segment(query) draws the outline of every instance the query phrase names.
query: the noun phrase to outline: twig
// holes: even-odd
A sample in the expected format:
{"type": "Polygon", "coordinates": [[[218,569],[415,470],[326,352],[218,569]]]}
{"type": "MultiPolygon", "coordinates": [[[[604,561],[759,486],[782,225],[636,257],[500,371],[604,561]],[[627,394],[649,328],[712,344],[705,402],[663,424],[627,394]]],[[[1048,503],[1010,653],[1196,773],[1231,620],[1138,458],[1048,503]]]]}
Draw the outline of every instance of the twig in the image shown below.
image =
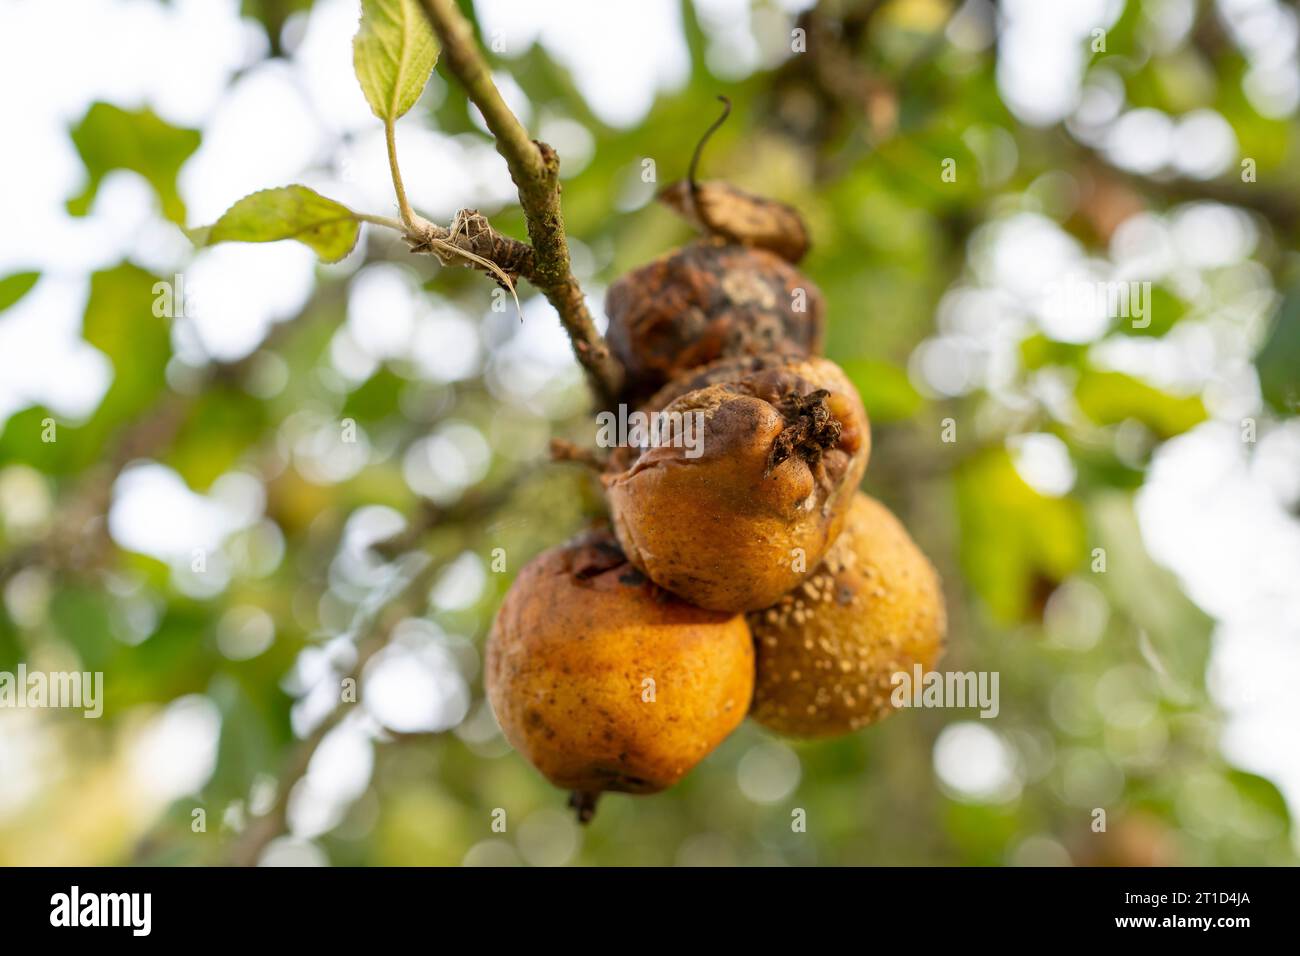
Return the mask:
{"type": "Polygon", "coordinates": [[[111,546],[107,518],[114,486],[123,469],[132,461],[151,456],[169,445],[192,410],[194,398],[169,393],[142,418],[122,429],[106,460],[84,477],[70,497],[60,502],[54,522],[43,536],[0,556],[0,589],[27,567],[41,567],[75,571],[96,567],[111,546]]]}
{"type": "MultiPolygon", "coordinates": [[[[228,858],[233,865],[255,865],[267,845],[286,830],[288,805],[293,788],[306,774],[313,756],[328,733],[339,725],[359,702],[341,700],[324,720],[295,747],[277,781],[277,798],[270,810],[250,823],[230,849],[228,858]]],[[[422,555],[398,560],[421,560],[425,563],[371,621],[367,636],[358,642],[356,658],[347,675],[359,686],[366,666],[373,657],[388,644],[396,627],[402,620],[422,612],[427,604],[429,592],[444,563],[422,555]]],[[[373,545],[372,549],[384,556],[400,554],[411,549],[433,526],[454,522],[459,524],[476,522],[500,509],[517,491],[527,476],[521,475],[494,489],[469,495],[445,509],[429,505],[399,534],[373,545]]]]}
{"type": "MultiPolygon", "coordinates": [[[[289,803],[295,786],[305,777],[313,757],[328,734],[342,723],[360,702],[341,700],[317,727],[295,747],[278,778],[276,799],[267,812],[253,820],[232,845],[228,854],[229,864],[236,866],[255,866],[268,845],[286,830],[289,803]]],[[[424,566],[414,574],[396,597],[378,616],[370,633],[357,646],[356,659],[345,678],[353,680],[359,686],[366,666],[375,655],[387,645],[398,624],[403,620],[422,611],[441,564],[427,558],[424,566]]]]}
{"type": "Polygon", "coordinates": [[[512,499],[527,477],[521,474],[492,489],[481,489],[471,492],[449,508],[443,508],[431,502],[426,501],[401,531],[370,545],[370,549],[386,560],[393,560],[402,554],[418,547],[430,530],[445,520],[455,520],[459,522],[476,521],[494,514],[512,499]]]}
{"type": "MultiPolygon", "coordinates": [[[[136,460],[156,457],[167,449],[193,412],[201,393],[183,394],[167,391],[139,418],[120,427],[103,462],[89,472],[59,498],[55,520],[39,539],[24,543],[0,555],[0,590],[15,576],[28,567],[40,567],[55,571],[77,571],[97,567],[104,559],[112,544],[106,520],[116,481],[127,465],[136,460]]],[[[266,351],[273,348],[299,326],[302,317],[313,314],[322,303],[338,299],[344,287],[333,284],[320,288],[295,320],[276,325],[255,350],[239,360],[213,363],[207,373],[207,382],[238,382],[266,351]]]]}
{"type": "Polygon", "coordinates": [[[1184,177],[1160,178],[1145,176],[1118,167],[1100,151],[1074,140],[1066,131],[1060,135],[1067,140],[1069,149],[1077,164],[1101,177],[1120,182],[1146,196],[1154,196],[1168,203],[1179,203],[1206,200],[1247,209],[1259,215],[1283,236],[1290,236],[1300,224],[1300,205],[1289,181],[1276,188],[1242,181],[1230,176],[1209,180],[1197,180],[1184,177]]]}
{"type": "Polygon", "coordinates": [[[580,286],[571,269],[560,199],[559,158],[550,146],[532,139],[503,99],[480,52],[471,27],[452,0],[420,0],[441,44],[443,61],[482,114],[516,186],[535,256],[530,282],[540,290],[555,309],[600,400],[610,401],[620,393],[625,372],[597,331],[580,286]]]}
{"type": "Polygon", "coordinates": [[[566,439],[551,438],[549,449],[552,460],[559,462],[564,461],[578,463],[598,473],[604,472],[607,466],[607,462],[591,449],[584,448],[566,439]]]}

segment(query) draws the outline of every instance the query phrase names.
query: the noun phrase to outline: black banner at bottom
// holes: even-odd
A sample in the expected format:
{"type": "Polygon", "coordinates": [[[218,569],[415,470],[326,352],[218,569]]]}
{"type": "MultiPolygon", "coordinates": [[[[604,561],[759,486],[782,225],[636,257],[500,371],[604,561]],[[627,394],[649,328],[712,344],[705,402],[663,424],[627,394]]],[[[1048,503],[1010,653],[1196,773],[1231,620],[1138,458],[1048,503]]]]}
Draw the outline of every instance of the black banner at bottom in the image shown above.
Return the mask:
{"type": "Polygon", "coordinates": [[[1259,930],[1271,937],[1293,929],[1300,871],[1293,869],[1164,869],[1160,870],[1006,869],[893,869],[609,870],[569,869],[540,873],[528,870],[338,869],[31,869],[0,870],[0,927],[8,943],[36,936],[131,944],[146,940],[210,944],[275,941],[372,942],[398,934],[432,942],[453,941],[469,931],[496,945],[515,931],[536,943],[544,926],[554,931],[567,921],[586,946],[661,931],[679,933],[688,925],[707,922],[729,937],[767,936],[776,920],[795,930],[800,925],[868,929],[873,941],[927,942],[964,938],[1044,941],[1043,930],[1065,939],[1104,936],[1186,940],[1193,936],[1229,944],[1259,930]]]}

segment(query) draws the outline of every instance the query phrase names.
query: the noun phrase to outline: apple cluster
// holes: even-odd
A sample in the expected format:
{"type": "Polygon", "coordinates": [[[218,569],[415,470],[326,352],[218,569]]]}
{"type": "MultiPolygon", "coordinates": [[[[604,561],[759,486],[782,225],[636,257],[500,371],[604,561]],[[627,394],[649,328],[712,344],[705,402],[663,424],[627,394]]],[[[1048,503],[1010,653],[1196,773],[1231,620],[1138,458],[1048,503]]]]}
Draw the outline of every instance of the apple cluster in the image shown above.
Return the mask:
{"type": "Polygon", "coordinates": [[[629,372],[625,399],[641,412],[669,422],[699,422],[700,432],[690,443],[667,440],[616,449],[601,477],[611,521],[537,557],[519,573],[499,612],[488,644],[486,681],[490,703],[508,741],[556,785],[572,792],[581,817],[589,816],[599,792],[653,793],[673,785],[749,717],[776,734],[825,738],[857,730],[890,714],[893,674],[934,667],[945,641],[946,615],[938,575],[894,514],[859,489],[871,452],[870,424],[857,390],[839,366],[820,355],[824,317],[823,295],[796,266],[808,248],[807,231],[796,210],[724,184],[692,181],[668,187],[661,198],[699,228],[703,237],[619,279],[608,293],[609,344],[629,372]]]}

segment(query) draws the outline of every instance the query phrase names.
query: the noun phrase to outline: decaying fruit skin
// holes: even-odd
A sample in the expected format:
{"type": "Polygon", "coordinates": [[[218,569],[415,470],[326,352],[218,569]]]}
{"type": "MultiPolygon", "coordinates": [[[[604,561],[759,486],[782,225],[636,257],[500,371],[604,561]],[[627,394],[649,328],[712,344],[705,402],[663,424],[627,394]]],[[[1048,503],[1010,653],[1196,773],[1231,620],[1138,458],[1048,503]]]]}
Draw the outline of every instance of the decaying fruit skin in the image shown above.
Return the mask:
{"type": "Polygon", "coordinates": [[[807,229],[799,212],[787,204],[752,194],[724,181],[706,181],[693,184],[688,180],[682,180],[665,187],[657,197],[659,201],[679,214],[703,234],[717,236],[731,242],[769,251],[796,265],[808,252],[811,242],[807,229]]]}
{"type": "Polygon", "coordinates": [[[788,204],[754,195],[724,181],[698,181],[697,174],[704,146],[730,115],[732,104],[726,96],[718,95],[724,111],[705,132],[695,147],[686,178],[668,185],[658,196],[658,200],[688,221],[703,235],[718,237],[728,242],[770,251],[793,264],[798,263],[811,247],[808,231],[800,213],[788,204]]]}
{"type": "Polygon", "coordinates": [[[698,442],[662,440],[652,448],[619,450],[603,478],[617,535],[629,559],[659,585],[702,607],[728,612],[768,607],[805,578],[835,539],[867,463],[870,443],[868,420],[856,391],[838,367],[828,360],[762,356],[723,360],[665,388],[648,403],[647,411],[662,411],[667,423],[696,423],[698,442]]]}
{"type": "Polygon", "coordinates": [[[692,243],[620,278],[608,290],[605,307],[609,317],[608,344],[628,371],[630,399],[639,401],[682,372],[724,357],[782,352],[803,356],[820,352],[825,309],[822,294],[808,278],[772,252],[712,240],[692,243]]]}
{"type": "Polygon", "coordinates": [[[594,531],[543,553],[521,570],[496,618],[486,653],[486,690],[495,715],[508,741],[556,786],[590,794],[602,791],[653,793],[674,784],[739,725],[748,710],[753,684],[753,641],[743,616],[722,614],[693,607],[662,590],[627,563],[609,531],[594,531]]]}
{"type": "Polygon", "coordinates": [[[749,615],[757,652],[757,675],[752,717],[766,728],[791,737],[824,737],[846,733],[880,720],[892,712],[893,674],[902,671],[911,675],[916,664],[929,672],[942,653],[946,630],[946,613],[937,573],[893,514],[881,503],[860,492],[855,497],[842,533],[808,581],[772,607],[749,615]]]}

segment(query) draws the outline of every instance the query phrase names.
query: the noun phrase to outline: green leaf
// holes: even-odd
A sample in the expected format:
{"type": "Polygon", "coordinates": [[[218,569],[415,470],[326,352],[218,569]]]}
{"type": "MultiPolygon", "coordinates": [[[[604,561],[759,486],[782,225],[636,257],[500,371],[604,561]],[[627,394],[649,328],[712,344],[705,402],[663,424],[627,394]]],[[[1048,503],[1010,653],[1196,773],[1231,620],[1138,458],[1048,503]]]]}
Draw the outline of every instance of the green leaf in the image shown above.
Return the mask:
{"type": "Polygon", "coordinates": [[[1136,318],[1116,318],[1113,327],[1115,331],[1124,335],[1136,337],[1161,337],[1167,333],[1188,314],[1188,307],[1183,301],[1162,285],[1154,285],[1151,289],[1149,300],[1146,304],[1148,311],[1145,317],[1146,324],[1142,326],[1135,325],[1136,318]]]}
{"type": "Polygon", "coordinates": [[[3,607],[0,607],[0,670],[12,673],[20,661],[25,659],[27,651],[23,635],[3,607]]]}
{"type": "Polygon", "coordinates": [[[860,359],[843,362],[842,368],[857,388],[870,418],[874,422],[881,423],[910,419],[922,403],[922,398],[911,384],[905,371],[892,363],[874,359],[860,359]]]}
{"type": "Polygon", "coordinates": [[[72,584],[57,589],[49,605],[50,621],[55,631],[72,647],[87,670],[103,670],[121,644],[113,637],[110,619],[110,600],[103,591],[80,584],[72,584]]]}
{"type": "Polygon", "coordinates": [[[1066,438],[1077,475],[1075,493],[1084,497],[1091,492],[1118,489],[1136,490],[1143,484],[1144,474],[1142,469],[1122,460],[1111,448],[1072,440],[1071,436],[1063,433],[1062,437],[1066,438]]]}
{"type": "Polygon", "coordinates": [[[68,440],[75,432],[71,425],[66,428],[57,421],[57,416],[47,406],[32,405],[9,416],[0,430],[0,461],[6,465],[22,463],[50,475],[63,475],[86,466],[101,449],[97,446],[92,447],[89,456],[83,450],[91,443],[68,440]],[[56,426],[53,434],[47,427],[52,423],[56,426]],[[52,436],[57,438],[52,441],[47,439],[52,436]]]}
{"type": "Polygon", "coordinates": [[[380,421],[400,410],[401,396],[408,382],[389,369],[381,367],[368,379],[348,395],[341,413],[343,417],[351,417],[368,423],[380,421]]]}
{"type": "Polygon", "coordinates": [[[1300,413],[1300,284],[1292,286],[1285,292],[1269,336],[1257,356],[1256,363],[1263,396],[1276,411],[1293,415],[1300,413]]]}
{"type": "Polygon", "coordinates": [[[1241,799],[1253,810],[1273,819],[1278,822],[1278,838],[1282,835],[1290,818],[1287,802],[1276,784],[1266,778],[1248,772],[1230,769],[1224,774],[1229,782],[1234,785],[1241,799]]]}
{"type": "Polygon", "coordinates": [[[1206,419],[1206,411],[1200,398],[1195,396],[1174,396],[1122,373],[1087,369],[1080,376],[1076,385],[1075,398],[1084,414],[1099,425],[1110,425],[1133,419],[1143,423],[1162,439],[1183,433],[1206,419]]]}
{"type": "Polygon", "coordinates": [[[311,0],[242,0],[240,11],[242,17],[259,21],[265,29],[270,46],[272,56],[284,56],[282,34],[286,23],[296,13],[308,11],[311,6],[311,0]]]}
{"type": "Polygon", "coordinates": [[[70,134],[88,172],[88,183],[82,193],[68,201],[67,208],[72,215],[81,216],[87,213],[104,176],[114,169],[132,170],[146,179],[159,197],[164,217],[183,225],[185,218],[185,206],[177,191],[176,180],[182,165],[199,146],[201,137],[199,131],[171,126],[148,109],[128,111],[104,102],[95,102],[70,134]]]}
{"type": "Polygon", "coordinates": [[[90,275],[90,292],[82,322],[83,338],[105,355],[113,367],[113,377],[105,396],[88,420],[79,424],[65,421],[45,407],[33,406],[10,417],[0,434],[0,462],[21,461],[48,473],[60,474],[84,468],[101,458],[115,431],[153,406],[166,388],[165,367],[171,355],[169,322],[153,313],[160,279],[130,263],[124,263],[90,275]],[[47,431],[47,419],[54,423],[54,431],[47,431]]]}
{"type": "Polygon", "coordinates": [[[1184,689],[1201,695],[1204,690],[1213,621],[1186,597],[1173,573],[1157,564],[1146,550],[1130,493],[1116,491],[1096,495],[1090,502],[1090,521],[1095,545],[1105,548],[1106,572],[1088,576],[1105,594],[1114,608],[1122,611],[1143,634],[1146,646],[1141,650],[1149,665],[1176,681],[1184,689]]]}
{"type": "Polygon", "coordinates": [[[354,213],[342,204],[326,198],[301,184],[263,190],[240,199],[211,226],[190,230],[189,236],[197,245],[210,245],[227,241],[260,242],[295,239],[311,247],[324,262],[335,262],[345,257],[355,245],[359,234],[359,221],[354,213]]]}
{"type": "Polygon", "coordinates": [[[1015,840],[1020,822],[1012,808],[1005,806],[949,801],[942,813],[943,828],[954,844],[961,848],[963,861],[971,865],[998,866],[1005,862],[1009,845],[1015,840]]]}
{"type": "Polygon", "coordinates": [[[1029,371],[1036,371],[1048,366],[1078,367],[1088,352],[1086,346],[1059,342],[1048,338],[1039,332],[1024,338],[1020,345],[1020,357],[1022,366],[1029,371]]]}
{"type": "Polygon", "coordinates": [[[113,367],[113,381],[90,424],[109,430],[139,415],[151,406],[166,387],[165,368],[171,354],[169,321],[155,315],[154,304],[163,286],[157,277],[130,263],[123,263],[113,268],[94,273],[91,278],[90,296],[83,318],[83,338],[108,357],[113,367]]]}
{"type": "Polygon", "coordinates": [[[1042,496],[1021,479],[1006,451],[1000,448],[980,453],[962,465],[956,475],[957,510],[961,528],[960,556],[967,580],[982,597],[994,618],[1005,623],[1024,620],[1056,585],[1084,561],[1088,555],[1082,508],[1073,499],[1042,496]]]}
{"type": "Polygon", "coordinates": [[[32,289],[40,277],[39,272],[24,272],[10,275],[0,280],[0,311],[7,309],[18,301],[32,289]]]}
{"type": "Polygon", "coordinates": [[[234,387],[212,386],[196,399],[187,419],[178,431],[162,460],[176,470],[190,487],[197,491],[206,491],[217,478],[237,464],[254,444],[267,426],[267,406],[243,390],[234,387]]]}
{"type": "Polygon", "coordinates": [[[415,104],[428,81],[440,52],[431,26],[416,0],[362,0],[361,22],[353,44],[354,69],[366,99],[376,116],[388,124],[405,114],[415,104]]]}
{"type": "Polygon", "coordinates": [[[287,725],[287,706],[280,692],[254,694],[230,674],[222,673],[214,676],[207,694],[216,703],[222,718],[216,764],[213,774],[203,790],[206,798],[218,803],[245,797],[257,776],[276,771],[279,748],[285,744],[283,727],[287,725]]]}

